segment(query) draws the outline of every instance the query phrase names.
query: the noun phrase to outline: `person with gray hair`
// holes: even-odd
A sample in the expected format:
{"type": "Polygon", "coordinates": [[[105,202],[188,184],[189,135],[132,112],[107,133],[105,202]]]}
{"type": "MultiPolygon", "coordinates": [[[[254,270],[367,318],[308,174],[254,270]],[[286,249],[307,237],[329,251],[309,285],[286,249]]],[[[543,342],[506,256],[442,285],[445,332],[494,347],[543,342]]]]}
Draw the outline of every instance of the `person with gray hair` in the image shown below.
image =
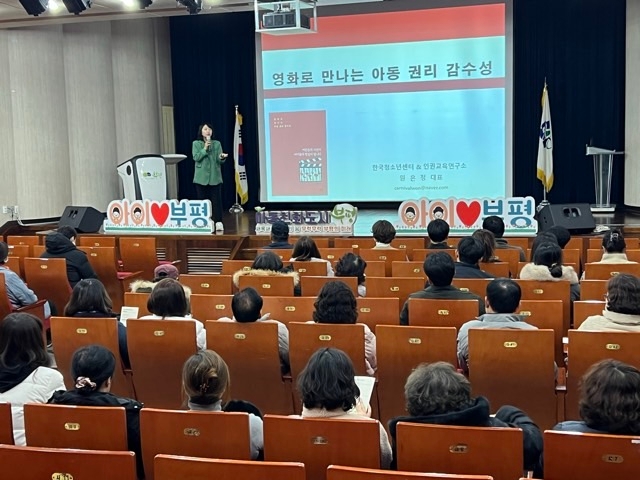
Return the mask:
{"type": "Polygon", "coordinates": [[[391,436],[395,462],[396,456],[396,427],[398,422],[403,422],[454,426],[518,428],[522,429],[523,435],[524,470],[533,471],[535,477],[541,478],[541,458],[543,447],[542,433],[536,424],[524,412],[513,406],[502,406],[492,418],[488,400],[484,397],[471,397],[471,385],[468,379],[456,370],[454,366],[445,362],[436,362],[429,364],[421,364],[408,376],[405,386],[405,397],[408,416],[396,417],[389,422],[389,432],[391,436]]]}

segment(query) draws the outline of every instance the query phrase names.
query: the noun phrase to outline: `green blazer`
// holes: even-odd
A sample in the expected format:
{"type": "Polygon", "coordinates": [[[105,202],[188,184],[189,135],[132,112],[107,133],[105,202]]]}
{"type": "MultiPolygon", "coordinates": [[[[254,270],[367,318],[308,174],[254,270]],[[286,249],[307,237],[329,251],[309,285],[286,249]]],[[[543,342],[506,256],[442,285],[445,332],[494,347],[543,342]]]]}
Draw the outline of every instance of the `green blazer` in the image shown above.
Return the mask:
{"type": "Polygon", "coordinates": [[[221,164],[225,162],[226,158],[220,160],[220,155],[222,151],[221,143],[217,140],[211,140],[211,145],[209,151],[204,149],[205,142],[201,140],[195,140],[192,145],[192,155],[195,162],[195,170],[193,183],[204,185],[217,185],[222,183],[221,164]]]}

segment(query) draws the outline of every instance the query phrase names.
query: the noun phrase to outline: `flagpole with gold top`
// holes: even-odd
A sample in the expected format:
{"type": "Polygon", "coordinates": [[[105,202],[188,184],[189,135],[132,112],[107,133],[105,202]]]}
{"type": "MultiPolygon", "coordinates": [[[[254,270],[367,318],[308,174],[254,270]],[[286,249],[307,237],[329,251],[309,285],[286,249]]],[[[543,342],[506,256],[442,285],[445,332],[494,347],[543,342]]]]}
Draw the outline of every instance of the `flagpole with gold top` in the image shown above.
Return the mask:
{"type": "Polygon", "coordinates": [[[543,201],[536,207],[538,212],[548,205],[547,194],[553,186],[553,139],[551,118],[547,82],[546,76],[545,79],[541,102],[542,110],[539,133],[539,144],[537,160],[537,178],[543,183],[543,201]]]}
{"type": "MultiPolygon", "coordinates": [[[[240,203],[240,200],[237,185],[235,194],[236,198],[236,203],[233,204],[229,210],[230,213],[234,213],[236,214],[244,212],[244,210],[240,203]]],[[[238,153],[235,147],[236,140],[235,135],[236,137],[235,127],[234,130],[234,170],[237,169],[238,153]]],[[[238,118],[239,112],[238,110],[239,106],[235,104],[235,115],[236,123],[238,123],[238,118]]],[[[237,171],[236,174],[237,176],[237,171]]]]}

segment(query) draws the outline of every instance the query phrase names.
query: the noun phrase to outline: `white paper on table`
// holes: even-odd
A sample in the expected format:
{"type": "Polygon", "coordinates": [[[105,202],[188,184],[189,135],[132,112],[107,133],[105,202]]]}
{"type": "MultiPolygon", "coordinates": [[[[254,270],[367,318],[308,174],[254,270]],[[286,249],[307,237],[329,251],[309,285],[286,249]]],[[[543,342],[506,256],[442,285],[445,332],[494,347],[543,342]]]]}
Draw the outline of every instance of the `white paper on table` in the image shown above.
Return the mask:
{"type": "Polygon", "coordinates": [[[122,323],[126,326],[126,323],[128,319],[134,319],[138,318],[139,308],[137,307],[133,307],[123,306],[121,310],[120,321],[122,323]]]}
{"type": "Polygon", "coordinates": [[[358,387],[360,391],[360,397],[365,403],[370,405],[370,402],[372,395],[375,383],[375,377],[367,376],[354,376],[355,382],[358,387]]]}

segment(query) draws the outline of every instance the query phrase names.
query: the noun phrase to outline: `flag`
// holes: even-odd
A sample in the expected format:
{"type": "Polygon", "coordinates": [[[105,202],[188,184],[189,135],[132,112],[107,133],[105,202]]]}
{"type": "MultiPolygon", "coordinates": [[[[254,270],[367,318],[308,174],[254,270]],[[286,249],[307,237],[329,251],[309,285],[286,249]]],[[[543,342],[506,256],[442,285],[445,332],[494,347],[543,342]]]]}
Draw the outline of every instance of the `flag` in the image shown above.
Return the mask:
{"type": "Polygon", "coordinates": [[[552,189],[554,179],[553,174],[553,148],[552,127],[548,91],[547,86],[545,81],[542,97],[542,114],[539,133],[539,147],[537,161],[537,178],[543,183],[546,193],[552,189]]]}
{"type": "Polygon", "coordinates": [[[240,204],[245,204],[248,200],[248,188],[247,177],[243,154],[243,148],[241,134],[242,116],[236,107],[236,116],[234,134],[234,158],[235,172],[236,192],[240,199],[240,204]]]}

